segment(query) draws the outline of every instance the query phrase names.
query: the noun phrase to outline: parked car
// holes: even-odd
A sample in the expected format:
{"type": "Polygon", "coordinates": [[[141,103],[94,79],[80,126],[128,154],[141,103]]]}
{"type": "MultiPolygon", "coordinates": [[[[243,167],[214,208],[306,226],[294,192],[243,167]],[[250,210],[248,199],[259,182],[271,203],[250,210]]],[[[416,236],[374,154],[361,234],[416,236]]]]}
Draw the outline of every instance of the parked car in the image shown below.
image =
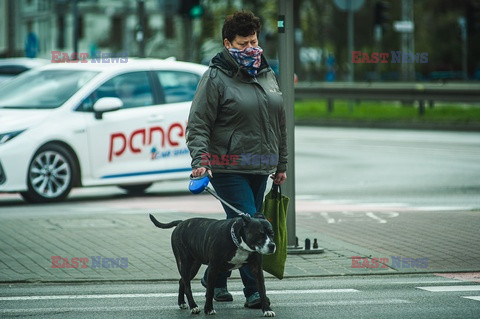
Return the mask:
{"type": "Polygon", "coordinates": [[[0,59],[0,83],[10,79],[24,72],[34,68],[48,64],[50,60],[38,58],[6,58],[4,59],[0,59]]]}
{"type": "Polygon", "coordinates": [[[19,192],[28,202],[51,202],[65,199],[73,187],[115,185],[131,192],[141,192],[158,180],[185,178],[191,169],[189,152],[185,142],[185,131],[189,110],[198,82],[208,67],[197,64],[168,60],[140,59],[128,59],[128,63],[56,63],[33,69],[0,86],[0,192],[19,192]]]}

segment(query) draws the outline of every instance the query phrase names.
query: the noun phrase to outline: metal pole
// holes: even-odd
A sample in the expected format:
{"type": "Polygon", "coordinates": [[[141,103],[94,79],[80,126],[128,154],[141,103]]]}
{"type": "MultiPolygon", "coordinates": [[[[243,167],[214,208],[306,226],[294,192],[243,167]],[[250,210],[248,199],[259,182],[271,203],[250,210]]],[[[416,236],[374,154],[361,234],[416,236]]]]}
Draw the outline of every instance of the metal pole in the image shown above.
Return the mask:
{"type": "Polygon", "coordinates": [[[288,161],[287,179],[284,186],[283,193],[291,199],[288,208],[287,222],[288,244],[289,248],[297,248],[296,241],[296,216],[295,193],[295,168],[294,125],[294,33],[293,10],[293,0],[279,0],[279,18],[278,22],[279,42],[278,52],[280,80],[280,88],[283,94],[284,104],[286,111],[287,132],[288,154],[288,161]]]}
{"type": "Polygon", "coordinates": [[[78,53],[78,2],[77,0],[73,0],[72,7],[73,28],[73,52],[78,53]]]}
{"type": "Polygon", "coordinates": [[[146,57],[145,56],[145,33],[146,29],[145,12],[145,4],[144,0],[137,0],[137,15],[138,19],[137,30],[137,36],[136,34],[138,45],[138,56],[142,58],[146,57]]]}
{"type": "MultiPolygon", "coordinates": [[[[415,54],[414,39],[414,30],[408,32],[402,32],[401,38],[402,40],[402,55],[408,53],[415,54]]],[[[415,63],[401,63],[402,77],[402,81],[415,81],[415,63]]],[[[402,0],[402,21],[409,21],[414,22],[413,7],[413,0],[402,0]]]]}
{"type": "Polygon", "coordinates": [[[467,41],[468,37],[467,30],[466,21],[465,17],[459,17],[458,20],[457,20],[461,31],[462,47],[462,71],[464,80],[467,80],[468,78],[467,60],[468,56],[468,45],[467,41]]]}
{"type": "MultiPolygon", "coordinates": [[[[408,43],[409,49],[411,53],[415,54],[415,34],[413,29],[409,34],[408,43]]],[[[408,3],[408,17],[409,21],[412,21],[413,26],[414,24],[414,0],[409,0],[408,3]]],[[[410,63],[408,64],[409,68],[409,81],[415,81],[415,63],[410,63]]]]}
{"type": "MultiPolygon", "coordinates": [[[[350,61],[352,52],[353,52],[354,48],[354,14],[352,0],[349,0],[348,5],[348,44],[347,61],[350,61]]],[[[353,82],[354,80],[354,64],[352,63],[348,63],[349,67],[348,80],[348,82],[353,82]]]]}
{"type": "Polygon", "coordinates": [[[17,2],[13,0],[9,0],[7,3],[6,7],[7,13],[7,35],[8,33],[7,40],[7,57],[13,57],[15,56],[16,46],[15,47],[16,33],[15,23],[16,17],[16,12],[17,12],[15,7],[17,3],[17,2]]]}

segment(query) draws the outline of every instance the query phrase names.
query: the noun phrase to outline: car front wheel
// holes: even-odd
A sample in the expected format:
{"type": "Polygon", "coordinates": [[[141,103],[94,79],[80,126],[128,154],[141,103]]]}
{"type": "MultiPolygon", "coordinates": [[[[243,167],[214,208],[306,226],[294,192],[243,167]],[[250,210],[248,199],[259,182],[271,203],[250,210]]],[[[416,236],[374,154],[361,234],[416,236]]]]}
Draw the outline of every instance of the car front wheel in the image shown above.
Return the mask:
{"type": "Polygon", "coordinates": [[[47,144],[40,148],[33,157],[29,166],[27,178],[28,191],[20,193],[26,201],[34,203],[49,202],[53,202],[60,201],[67,197],[72,188],[74,177],[74,162],[70,153],[62,146],[55,144],[47,144]]]}

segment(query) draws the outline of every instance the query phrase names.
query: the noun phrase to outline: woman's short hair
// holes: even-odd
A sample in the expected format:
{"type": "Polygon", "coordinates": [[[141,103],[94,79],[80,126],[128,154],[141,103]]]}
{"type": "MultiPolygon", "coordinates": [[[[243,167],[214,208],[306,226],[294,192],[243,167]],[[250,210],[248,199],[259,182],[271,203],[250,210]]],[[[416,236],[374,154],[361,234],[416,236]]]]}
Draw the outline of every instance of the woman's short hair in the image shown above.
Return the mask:
{"type": "Polygon", "coordinates": [[[258,38],[261,26],[260,18],[256,17],[252,12],[248,11],[238,11],[230,15],[228,15],[225,19],[222,30],[222,39],[227,39],[230,43],[234,40],[237,35],[244,37],[252,35],[256,33],[258,38]]]}

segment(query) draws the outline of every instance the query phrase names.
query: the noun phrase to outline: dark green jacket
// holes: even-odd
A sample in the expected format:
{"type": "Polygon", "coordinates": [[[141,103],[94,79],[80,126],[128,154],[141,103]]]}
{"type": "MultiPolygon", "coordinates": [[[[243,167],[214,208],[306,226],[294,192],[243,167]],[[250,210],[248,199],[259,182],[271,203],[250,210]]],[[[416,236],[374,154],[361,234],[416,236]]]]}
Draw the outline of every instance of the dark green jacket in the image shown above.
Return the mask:
{"type": "Polygon", "coordinates": [[[208,69],[200,81],[191,108],[186,133],[187,144],[192,158],[192,168],[205,167],[210,169],[214,172],[230,172],[256,174],[269,174],[277,171],[284,172],[287,168],[287,141],[285,112],[282,95],[279,89],[274,72],[268,65],[264,57],[259,71],[256,77],[252,77],[243,69],[239,68],[238,64],[225,48],[213,58],[208,69]]]}

